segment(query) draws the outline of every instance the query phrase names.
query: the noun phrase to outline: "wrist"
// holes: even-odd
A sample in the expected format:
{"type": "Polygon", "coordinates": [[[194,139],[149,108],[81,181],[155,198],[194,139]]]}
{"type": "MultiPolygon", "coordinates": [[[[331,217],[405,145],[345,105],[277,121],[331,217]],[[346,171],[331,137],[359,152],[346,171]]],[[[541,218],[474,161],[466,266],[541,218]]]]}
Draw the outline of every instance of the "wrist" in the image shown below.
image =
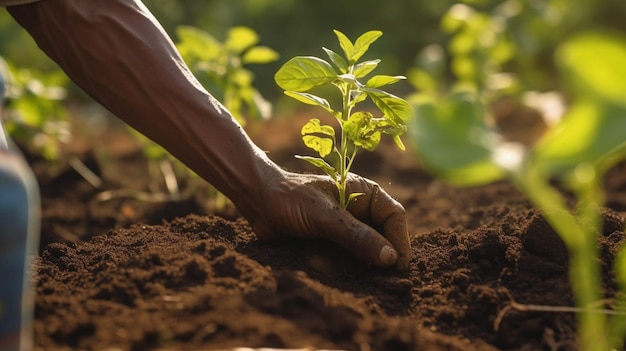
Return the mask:
{"type": "Polygon", "coordinates": [[[245,170],[237,173],[228,186],[232,192],[231,194],[225,193],[245,218],[252,223],[257,218],[264,212],[265,208],[268,204],[268,195],[275,186],[284,182],[286,176],[286,172],[280,168],[277,164],[270,160],[264,152],[257,148],[256,155],[245,170]]]}

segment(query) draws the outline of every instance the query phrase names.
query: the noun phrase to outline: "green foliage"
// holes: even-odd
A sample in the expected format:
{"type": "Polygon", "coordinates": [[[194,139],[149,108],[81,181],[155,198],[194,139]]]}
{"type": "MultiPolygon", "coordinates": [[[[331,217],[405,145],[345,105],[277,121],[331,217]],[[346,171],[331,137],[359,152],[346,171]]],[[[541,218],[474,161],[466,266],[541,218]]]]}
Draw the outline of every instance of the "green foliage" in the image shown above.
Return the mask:
{"type": "Polygon", "coordinates": [[[418,150],[423,150],[420,154],[421,162],[439,177],[453,184],[466,186],[490,183],[503,177],[504,173],[501,168],[493,163],[489,144],[494,142],[495,134],[487,124],[485,119],[486,107],[474,91],[461,90],[453,92],[444,98],[438,99],[425,95],[414,101],[415,117],[411,129],[413,136],[413,146],[418,150]]]}
{"type": "Polygon", "coordinates": [[[565,43],[558,49],[556,57],[557,63],[562,69],[575,100],[563,122],[546,136],[537,147],[536,154],[537,162],[556,171],[570,171],[582,162],[592,164],[596,167],[603,157],[626,142],[626,99],[626,70],[622,64],[626,59],[626,38],[596,33],[581,34],[565,43]]]}
{"type": "Polygon", "coordinates": [[[406,124],[413,114],[411,107],[406,101],[379,88],[405,79],[401,76],[374,75],[364,83],[360,81],[369,75],[380,63],[380,59],[358,62],[374,42],[383,34],[379,31],[369,31],[359,36],[354,43],[339,31],[335,31],[343,56],[328,48],[323,48],[332,63],[314,56],[298,56],[289,60],[276,72],[275,81],[284,90],[286,95],[306,104],[319,106],[334,116],[338,123],[341,131],[338,139],[332,126],[324,125],[317,119],[312,119],[303,126],[301,133],[305,145],[318,153],[321,158],[306,156],[295,156],[316,166],[333,179],[339,192],[340,204],[344,209],[359,194],[346,194],[346,184],[349,171],[359,149],[372,151],[378,146],[382,134],[391,135],[399,148],[405,150],[400,137],[406,130],[406,124]],[[327,99],[307,92],[312,89],[325,86],[334,86],[340,91],[342,104],[340,108],[334,108],[327,99]],[[372,101],[382,114],[379,118],[366,111],[353,111],[356,105],[368,99],[372,101]]]}
{"type": "Polygon", "coordinates": [[[179,40],[177,47],[183,58],[203,85],[226,107],[241,124],[245,125],[248,118],[256,120],[269,118],[271,113],[271,104],[265,100],[253,85],[253,73],[243,66],[247,64],[264,64],[277,60],[279,55],[269,47],[256,45],[259,41],[257,33],[248,27],[234,27],[229,30],[223,43],[204,30],[190,26],[178,26],[177,33],[179,40]]]}
{"type": "Polygon", "coordinates": [[[32,151],[37,152],[50,161],[62,161],[61,145],[70,141],[72,137],[69,115],[64,105],[67,94],[66,87],[68,83],[66,76],[59,71],[53,71],[49,73],[40,72],[33,69],[18,68],[8,63],[9,71],[9,76],[6,95],[8,101],[5,116],[4,124],[8,134],[15,140],[24,145],[34,147],[32,151]]]}
{"type": "MultiPolygon", "coordinates": [[[[540,211],[563,239],[570,252],[570,268],[575,301],[582,312],[579,319],[579,341],[581,350],[606,350],[621,347],[626,329],[626,317],[618,314],[611,318],[592,309],[602,297],[600,268],[596,259],[598,254],[596,240],[602,226],[599,209],[602,204],[602,176],[610,167],[626,158],[626,111],[626,72],[619,63],[626,62],[626,38],[601,33],[588,33],[573,37],[558,48],[555,60],[573,97],[573,102],[563,119],[541,138],[535,146],[529,149],[522,145],[505,141],[479,117],[485,115],[487,99],[477,91],[456,92],[437,98],[425,93],[415,100],[416,112],[414,141],[420,156],[434,173],[459,185],[471,185],[490,182],[505,177],[513,181],[540,211]],[[550,180],[559,179],[577,198],[576,208],[571,210],[560,192],[551,185],[550,180]]],[[[625,254],[623,249],[617,258],[616,274],[624,295],[623,263],[625,254]]],[[[626,306],[623,294],[616,304],[617,308],[626,306]]]]}
{"type": "MultiPolygon", "coordinates": [[[[243,126],[251,119],[256,121],[269,118],[271,113],[271,104],[265,100],[253,85],[253,74],[243,65],[268,63],[278,59],[278,54],[268,47],[257,45],[259,38],[254,30],[243,26],[230,28],[223,43],[209,33],[199,28],[191,26],[179,26],[176,31],[178,37],[177,48],[183,58],[201,84],[226,107],[243,126]]],[[[149,167],[154,177],[161,173],[168,189],[165,199],[178,199],[182,196],[193,196],[199,179],[198,175],[172,156],[166,149],[150,140],[136,131],[131,130],[149,162],[149,167]],[[186,179],[188,189],[179,189],[178,179],[186,179]]],[[[227,202],[226,197],[210,186],[207,189],[209,200],[214,202],[216,210],[223,210],[227,202]]],[[[151,199],[155,197],[162,198],[161,194],[155,193],[154,196],[141,196],[151,199]]]]}
{"type": "Polygon", "coordinates": [[[501,73],[503,65],[515,55],[516,48],[508,37],[506,30],[506,24],[510,13],[503,11],[495,11],[489,14],[476,11],[468,5],[460,4],[454,4],[443,17],[441,25],[443,30],[448,33],[453,34],[448,44],[448,50],[452,57],[451,62],[452,71],[460,84],[466,84],[477,89],[483,89],[487,87],[492,91],[509,88],[512,83],[510,79],[505,81],[501,73]]]}

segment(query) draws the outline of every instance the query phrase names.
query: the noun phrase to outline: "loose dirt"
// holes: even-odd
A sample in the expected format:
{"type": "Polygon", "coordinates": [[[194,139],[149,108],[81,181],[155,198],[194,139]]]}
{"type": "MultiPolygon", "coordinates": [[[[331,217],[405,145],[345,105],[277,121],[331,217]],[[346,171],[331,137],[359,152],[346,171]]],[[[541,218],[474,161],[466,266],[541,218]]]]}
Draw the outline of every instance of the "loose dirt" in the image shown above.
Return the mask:
{"type": "MultiPolygon", "coordinates": [[[[248,225],[231,206],[218,211],[208,205],[204,186],[194,196],[179,201],[147,202],[125,197],[98,202],[97,197],[102,191],[132,186],[147,191],[156,178],[147,175],[146,162],[131,142],[114,155],[109,164],[98,163],[91,152],[81,153],[82,160],[100,175],[111,174],[103,186],[96,189],[70,168],[54,177],[43,176],[41,160],[30,159],[41,178],[43,214],[40,256],[35,259],[36,295],[35,343],[38,350],[211,350],[238,347],[312,348],[352,350],[575,350],[575,316],[569,313],[531,312],[511,308],[512,304],[572,306],[572,295],[568,277],[568,255],[563,243],[526,199],[506,181],[475,188],[456,189],[431,177],[419,167],[414,157],[394,149],[392,143],[384,143],[376,153],[362,153],[353,171],[375,180],[406,207],[412,241],[412,259],[409,273],[375,268],[356,259],[344,249],[323,240],[289,240],[273,243],[258,242],[248,225]]],[[[624,217],[626,213],[626,165],[619,165],[607,175],[607,206],[604,212],[605,224],[599,242],[607,298],[615,295],[615,281],[611,278],[613,258],[624,239],[624,217]]],[[[297,141],[299,121],[278,119],[250,133],[275,161],[292,170],[311,171],[291,155],[308,153],[297,141]]],[[[119,146],[123,140],[113,132],[106,140],[119,146]]]]}

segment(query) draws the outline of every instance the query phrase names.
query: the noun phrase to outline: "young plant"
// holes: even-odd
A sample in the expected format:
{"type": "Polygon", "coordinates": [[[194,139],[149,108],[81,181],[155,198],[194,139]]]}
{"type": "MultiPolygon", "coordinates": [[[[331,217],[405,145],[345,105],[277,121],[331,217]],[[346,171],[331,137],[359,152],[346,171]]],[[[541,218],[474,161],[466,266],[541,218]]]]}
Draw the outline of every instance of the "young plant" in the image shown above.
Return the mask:
{"type": "Polygon", "coordinates": [[[570,277],[578,319],[579,348],[586,351],[622,349],[626,332],[626,248],[622,249],[615,259],[615,278],[621,291],[614,299],[613,308],[609,310],[598,308],[603,300],[601,272],[597,242],[598,236],[602,231],[602,219],[600,211],[604,198],[602,185],[604,173],[617,163],[626,159],[626,102],[626,70],[621,63],[626,61],[626,39],[599,34],[584,34],[570,39],[557,49],[556,63],[563,73],[575,99],[564,117],[531,148],[519,143],[505,142],[489,127],[484,118],[487,108],[483,97],[474,90],[457,90],[444,97],[425,94],[415,99],[416,114],[413,143],[423,164],[440,177],[459,185],[474,185],[487,183],[506,177],[522,191],[556,231],[569,251],[570,277]],[[554,180],[560,180],[561,185],[567,187],[575,198],[576,206],[571,209],[564,194],[552,185],[554,180]]]}
{"type": "Polygon", "coordinates": [[[71,118],[64,104],[67,95],[66,88],[68,81],[67,77],[59,70],[45,73],[33,69],[19,68],[8,62],[6,72],[4,74],[7,103],[4,119],[5,127],[12,139],[31,149],[30,151],[39,154],[53,165],[50,169],[61,168],[67,163],[67,157],[63,153],[63,144],[68,144],[72,140],[71,118]]]}
{"type": "Polygon", "coordinates": [[[382,134],[390,135],[401,150],[405,149],[400,137],[407,129],[406,124],[413,116],[412,108],[406,101],[381,89],[383,87],[406,78],[402,76],[374,75],[365,82],[360,81],[378,67],[380,59],[359,61],[373,43],[383,34],[379,31],[369,31],[358,37],[354,43],[338,30],[334,30],[344,55],[323,47],[331,63],[318,57],[308,56],[297,56],[286,62],[275,74],[275,81],[284,90],[286,95],[306,104],[319,106],[334,116],[338,123],[340,130],[338,137],[333,126],[322,124],[319,119],[311,119],[302,127],[301,132],[304,144],[318,153],[320,157],[295,156],[314,165],[333,179],[339,193],[339,203],[344,208],[361,193],[346,194],[346,185],[349,172],[359,149],[372,151],[378,146],[382,134]],[[334,87],[340,92],[341,102],[339,107],[332,106],[328,99],[306,92],[316,88],[326,86],[334,87]],[[372,112],[362,110],[356,111],[355,106],[370,99],[382,114],[376,118],[372,112]]]}
{"type": "MultiPolygon", "coordinates": [[[[243,66],[249,64],[263,64],[278,60],[279,54],[267,46],[257,45],[259,38],[256,32],[250,28],[241,26],[230,28],[223,43],[204,30],[191,26],[179,26],[176,31],[179,41],[175,44],[182,57],[202,85],[219,100],[242,126],[247,126],[248,122],[267,119],[271,116],[272,105],[264,99],[253,85],[253,73],[243,66]]],[[[186,199],[194,195],[200,182],[200,178],[162,147],[139,133],[130,129],[148,161],[148,166],[153,179],[158,179],[162,175],[167,192],[162,192],[157,184],[153,184],[149,193],[131,189],[125,189],[110,191],[100,194],[99,199],[106,200],[122,196],[129,196],[140,200],[161,202],[166,201],[186,199]],[[186,180],[186,187],[179,186],[179,180],[186,180]]],[[[207,183],[208,189],[208,197],[212,208],[223,211],[228,202],[227,198],[207,183]]]]}
{"type": "Polygon", "coordinates": [[[229,29],[223,42],[221,42],[209,33],[196,27],[190,26],[179,26],[176,32],[179,39],[176,45],[181,55],[198,79],[233,115],[243,127],[250,120],[255,121],[267,119],[271,114],[271,104],[265,100],[253,85],[254,74],[243,65],[256,64],[265,64],[275,61],[279,58],[279,54],[268,46],[257,45],[259,41],[259,36],[253,29],[243,26],[234,27],[229,29]]]}

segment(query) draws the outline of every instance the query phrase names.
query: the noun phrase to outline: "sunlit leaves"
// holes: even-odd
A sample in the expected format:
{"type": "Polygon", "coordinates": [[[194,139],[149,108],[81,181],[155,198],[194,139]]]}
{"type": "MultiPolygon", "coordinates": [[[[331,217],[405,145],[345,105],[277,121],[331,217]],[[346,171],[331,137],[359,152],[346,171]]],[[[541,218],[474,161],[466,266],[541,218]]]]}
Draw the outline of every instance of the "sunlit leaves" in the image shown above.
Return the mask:
{"type": "Polygon", "coordinates": [[[561,46],[557,52],[557,63],[571,83],[577,98],[559,125],[542,139],[536,149],[536,159],[555,171],[571,170],[582,162],[593,164],[602,159],[603,155],[626,145],[626,69],[623,64],[626,60],[626,38],[618,38],[595,33],[581,35],[572,39],[561,46]]]}
{"type": "Polygon", "coordinates": [[[251,48],[244,53],[242,57],[242,63],[247,64],[263,64],[275,61],[279,58],[279,54],[274,50],[268,47],[264,46],[256,46],[251,48]]]}
{"type": "Polygon", "coordinates": [[[259,38],[255,31],[247,27],[239,26],[237,27],[229,28],[226,39],[224,44],[227,49],[233,53],[238,54],[242,52],[246,49],[258,43],[259,38]]]}
{"type": "Polygon", "coordinates": [[[378,88],[383,86],[392,84],[398,82],[398,81],[406,79],[406,77],[402,76],[377,75],[371,78],[367,81],[366,86],[369,88],[378,88]]]}
{"type": "Polygon", "coordinates": [[[195,27],[181,26],[176,29],[179,40],[177,47],[182,57],[203,86],[222,102],[225,106],[241,124],[245,125],[248,119],[262,119],[269,118],[271,113],[271,104],[262,97],[252,84],[254,76],[252,72],[245,68],[243,64],[264,64],[277,60],[279,56],[277,52],[266,46],[258,46],[259,37],[254,30],[242,26],[234,27],[229,30],[223,43],[219,41],[207,32],[195,27]]]}
{"type": "Polygon", "coordinates": [[[332,179],[336,180],[337,178],[337,172],[335,168],[329,164],[323,159],[315,157],[296,155],[295,157],[297,158],[308,162],[314,166],[321,170],[326,174],[330,176],[332,179]]]}
{"type": "Polygon", "coordinates": [[[412,108],[407,101],[392,94],[378,89],[370,88],[363,88],[365,92],[379,109],[394,123],[398,125],[405,125],[413,116],[413,112],[412,108]]]}
{"type": "Polygon", "coordinates": [[[348,69],[348,65],[345,59],[338,54],[332,50],[331,50],[324,47],[322,49],[326,52],[329,57],[329,58],[334,65],[339,69],[341,73],[347,73],[348,69]]]}
{"type": "Polygon", "coordinates": [[[557,61],[576,91],[581,96],[592,96],[626,105],[626,38],[609,36],[605,34],[589,33],[574,38],[560,47],[556,54],[557,61]]]}
{"type": "Polygon", "coordinates": [[[176,46],[178,50],[184,58],[188,57],[200,61],[210,61],[215,59],[219,56],[222,49],[222,44],[207,32],[195,27],[189,26],[180,26],[175,30],[179,40],[176,46]]]}
{"type": "Polygon", "coordinates": [[[306,104],[319,106],[332,113],[333,111],[328,101],[321,97],[312,94],[300,92],[290,91],[285,91],[286,95],[306,104]]]}
{"type": "Polygon", "coordinates": [[[337,78],[337,74],[331,65],[327,62],[319,58],[310,56],[298,56],[289,60],[279,69],[275,75],[275,80],[280,87],[285,90],[302,92],[331,82],[337,78]]]}
{"type": "Polygon", "coordinates": [[[486,124],[484,119],[485,111],[484,106],[475,94],[468,92],[455,92],[446,97],[439,100],[434,100],[425,96],[415,104],[415,119],[411,131],[413,143],[421,160],[433,173],[450,182],[457,185],[473,185],[489,183],[504,176],[503,170],[492,162],[492,133],[486,124]]]}
{"type": "Polygon", "coordinates": [[[362,78],[366,76],[370,73],[375,69],[376,69],[381,60],[377,59],[375,60],[371,60],[362,62],[354,66],[354,76],[358,78],[362,78]]]}
{"type": "MultiPolygon", "coordinates": [[[[500,73],[504,64],[514,57],[517,46],[513,44],[509,37],[510,33],[505,31],[508,21],[503,11],[497,16],[478,11],[466,4],[454,4],[441,19],[441,28],[452,36],[447,44],[450,55],[450,65],[452,72],[456,77],[459,84],[467,85],[480,90],[485,87],[495,74],[500,73]]],[[[498,93],[498,90],[512,89],[513,87],[503,85],[491,90],[492,94],[498,93]]],[[[419,75],[427,74],[434,77],[438,75],[427,69],[419,75]]]]}
{"type": "Polygon", "coordinates": [[[343,128],[349,139],[353,141],[356,146],[361,147],[369,151],[373,151],[377,147],[380,142],[381,137],[381,133],[378,129],[378,122],[384,123],[384,119],[374,119],[371,113],[365,112],[356,112],[349,117],[347,121],[343,124],[343,128]]]}
{"type": "Polygon", "coordinates": [[[275,80],[280,87],[285,90],[285,94],[305,104],[319,106],[334,116],[341,127],[341,136],[336,139],[334,130],[331,126],[321,125],[319,119],[312,119],[302,128],[302,137],[306,146],[317,152],[321,158],[298,156],[324,171],[335,180],[339,194],[339,203],[344,208],[360,194],[346,194],[347,175],[358,150],[363,149],[372,151],[379,145],[382,134],[389,134],[401,150],[405,149],[400,137],[407,129],[406,125],[412,115],[412,108],[405,100],[379,89],[384,86],[395,83],[406,77],[400,76],[377,75],[369,79],[365,84],[360,81],[377,68],[381,60],[377,59],[357,62],[367,51],[370,45],[383,34],[379,31],[364,32],[354,43],[340,31],[334,30],[345,58],[331,49],[323,48],[331,63],[313,56],[297,56],[286,62],[275,74],[275,80]],[[309,90],[323,86],[336,87],[341,95],[341,108],[334,109],[326,99],[308,92],[309,90]],[[351,112],[354,107],[368,98],[373,101],[382,114],[380,118],[369,112],[351,112]],[[325,160],[332,152],[332,157],[328,157],[332,165],[325,160]]]}
{"type": "Polygon", "coordinates": [[[311,119],[302,127],[301,132],[305,145],[310,148],[318,152],[321,157],[325,157],[333,151],[335,132],[332,126],[322,125],[321,124],[319,119],[311,119]]]}

